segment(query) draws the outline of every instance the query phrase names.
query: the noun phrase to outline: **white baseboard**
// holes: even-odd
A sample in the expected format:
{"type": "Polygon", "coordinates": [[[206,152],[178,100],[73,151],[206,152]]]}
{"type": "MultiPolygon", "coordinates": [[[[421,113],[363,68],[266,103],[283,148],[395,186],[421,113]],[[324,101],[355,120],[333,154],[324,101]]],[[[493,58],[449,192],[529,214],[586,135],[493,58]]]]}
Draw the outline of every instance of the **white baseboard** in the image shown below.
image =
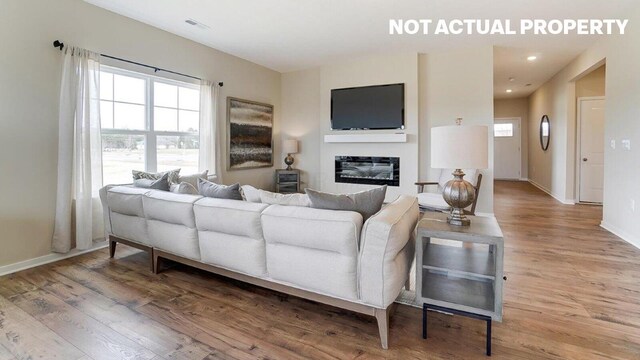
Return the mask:
{"type": "Polygon", "coordinates": [[[625,241],[639,249],[640,249],[640,239],[632,235],[627,232],[612,225],[608,223],[603,220],[600,225],[601,227],[619,237],[625,241]]]}
{"type": "Polygon", "coordinates": [[[544,187],[536,182],[528,178],[528,182],[539,189],[546,193],[555,199],[563,204],[570,205],[575,205],[576,203],[574,199],[561,199],[558,195],[554,194],[548,189],[544,187]]]}
{"type": "Polygon", "coordinates": [[[52,253],[39,257],[15,263],[3,266],[0,266],[0,276],[1,276],[28,269],[50,263],[76,256],[104,248],[108,246],[108,242],[106,241],[95,242],[91,249],[81,250],[74,249],[65,254],[57,253],[52,253]]]}

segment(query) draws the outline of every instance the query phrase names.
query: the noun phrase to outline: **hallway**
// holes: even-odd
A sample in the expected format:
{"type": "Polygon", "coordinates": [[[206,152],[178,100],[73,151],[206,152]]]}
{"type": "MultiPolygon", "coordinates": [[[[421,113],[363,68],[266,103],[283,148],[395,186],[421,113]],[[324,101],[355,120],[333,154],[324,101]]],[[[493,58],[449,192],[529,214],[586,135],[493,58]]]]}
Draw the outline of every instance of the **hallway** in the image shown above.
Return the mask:
{"type": "Polygon", "coordinates": [[[497,181],[495,185],[495,213],[505,236],[505,272],[508,278],[505,288],[505,323],[518,332],[539,339],[535,347],[548,356],[556,355],[562,358],[585,358],[589,357],[640,358],[640,251],[599,226],[602,216],[602,208],[598,206],[562,204],[527,182],[497,181]]]}

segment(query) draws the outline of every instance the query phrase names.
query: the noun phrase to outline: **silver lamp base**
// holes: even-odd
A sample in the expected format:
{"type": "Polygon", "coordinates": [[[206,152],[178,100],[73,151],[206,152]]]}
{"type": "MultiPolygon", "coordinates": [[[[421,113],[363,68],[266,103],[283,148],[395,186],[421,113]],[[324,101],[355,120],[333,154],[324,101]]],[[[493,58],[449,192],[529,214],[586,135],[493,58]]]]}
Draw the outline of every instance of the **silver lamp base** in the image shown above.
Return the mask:
{"type": "Polygon", "coordinates": [[[287,157],[285,157],[284,161],[287,166],[286,170],[292,170],[291,164],[292,165],[294,162],[294,158],[290,155],[292,154],[288,154],[287,157]]]}
{"type": "Polygon", "coordinates": [[[446,183],[443,190],[443,200],[452,207],[452,209],[447,219],[449,224],[457,226],[470,226],[470,220],[464,215],[464,208],[465,208],[472,204],[475,199],[476,193],[474,186],[463,178],[465,174],[461,169],[456,169],[452,174],[454,178],[446,183]]]}

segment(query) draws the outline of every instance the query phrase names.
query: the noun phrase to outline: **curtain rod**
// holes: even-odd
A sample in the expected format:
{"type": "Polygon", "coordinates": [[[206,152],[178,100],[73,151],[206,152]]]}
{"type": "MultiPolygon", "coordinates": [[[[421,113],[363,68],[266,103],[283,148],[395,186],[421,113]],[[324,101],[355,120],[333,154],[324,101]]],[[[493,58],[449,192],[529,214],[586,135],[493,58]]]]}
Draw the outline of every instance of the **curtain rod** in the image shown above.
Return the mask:
{"type": "MultiPolygon", "coordinates": [[[[140,66],[145,67],[152,69],[156,72],[160,71],[177,75],[194,79],[199,80],[203,80],[197,77],[178,72],[173,71],[141,63],[109,55],[105,54],[100,54],[100,56],[120,61],[140,66]]],[[[64,43],[58,40],[53,41],[53,46],[63,51],[64,43]]],[[[221,88],[223,86],[223,82],[218,82],[218,84],[221,88]]]]}

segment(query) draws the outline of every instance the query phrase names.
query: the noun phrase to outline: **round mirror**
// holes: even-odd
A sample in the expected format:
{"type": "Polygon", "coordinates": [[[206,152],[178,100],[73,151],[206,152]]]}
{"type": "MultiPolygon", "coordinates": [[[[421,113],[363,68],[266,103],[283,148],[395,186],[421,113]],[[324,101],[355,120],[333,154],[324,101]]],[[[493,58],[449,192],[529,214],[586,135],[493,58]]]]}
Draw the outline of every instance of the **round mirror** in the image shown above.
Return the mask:
{"type": "Polygon", "coordinates": [[[550,124],[549,119],[547,115],[543,115],[540,125],[540,143],[543,150],[545,151],[547,150],[549,146],[550,136],[550,124]]]}

